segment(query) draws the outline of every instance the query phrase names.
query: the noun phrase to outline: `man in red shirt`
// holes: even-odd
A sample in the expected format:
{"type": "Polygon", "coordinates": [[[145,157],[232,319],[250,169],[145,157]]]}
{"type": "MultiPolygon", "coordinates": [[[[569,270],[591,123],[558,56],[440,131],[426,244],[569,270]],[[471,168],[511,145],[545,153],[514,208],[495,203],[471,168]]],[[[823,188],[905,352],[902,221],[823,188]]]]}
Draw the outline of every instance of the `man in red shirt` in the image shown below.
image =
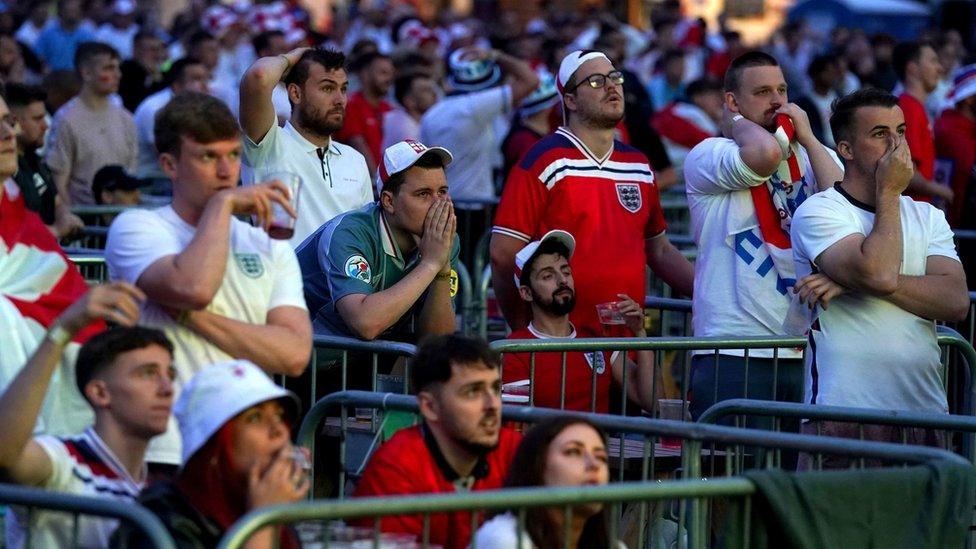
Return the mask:
{"type": "MultiPolygon", "coordinates": [[[[654,388],[661,389],[661,384],[652,382],[654,371],[654,356],[652,351],[638,352],[639,366],[620,352],[595,351],[566,353],[564,378],[562,352],[535,353],[509,353],[504,356],[503,376],[505,397],[509,396],[507,389],[513,389],[511,401],[529,403],[529,393],[533,396],[532,405],[549,408],[606,413],[610,411],[610,377],[622,385],[625,371],[627,375],[627,391],[630,398],[646,410],[652,410],[654,388]]],[[[510,333],[509,339],[570,339],[602,336],[584,327],[577,330],[568,318],[576,303],[575,285],[569,262],[575,248],[575,238],[565,231],[554,230],[526,246],[516,256],[515,271],[520,297],[531,306],[532,318],[527,327],[510,333]]],[[[638,337],[645,337],[643,308],[624,294],[619,294],[616,307],[629,329],[638,337]]],[[[615,404],[614,412],[625,413],[615,404]]]]}
{"type": "MultiPolygon", "coordinates": [[[[484,341],[457,335],[447,335],[432,339],[421,347],[413,362],[411,385],[417,393],[422,421],[421,425],[399,431],[373,455],[355,491],[354,497],[464,492],[497,489],[502,485],[522,435],[511,429],[502,427],[499,370],[499,357],[484,341]]],[[[472,533],[470,513],[465,512],[435,514],[430,517],[429,543],[451,549],[462,549],[467,546],[472,533]]],[[[410,533],[422,538],[424,521],[421,515],[383,517],[381,531],[410,533]]],[[[371,526],[373,520],[367,519],[361,524],[371,526]]]]}
{"type": "Polygon", "coordinates": [[[369,52],[356,61],[355,68],[361,81],[362,89],[349,97],[346,107],[345,121],[341,130],[334,136],[336,140],[349,145],[356,149],[365,157],[371,177],[375,177],[378,162],[382,155],[383,131],[382,121],[385,113],[394,109],[385,99],[394,80],[394,67],[390,58],[378,52],[369,52]]]}
{"type": "Polygon", "coordinates": [[[935,198],[951,203],[953,199],[952,190],[947,186],[934,182],[935,154],[935,144],[930,121],[923,105],[939,83],[943,70],[938,57],[931,45],[923,42],[905,42],[897,45],[893,53],[893,64],[903,90],[899,96],[899,105],[903,112],[906,124],[905,137],[910,149],[915,168],[915,173],[906,191],[908,195],[917,200],[930,202],[935,198]]]}
{"type": "Polygon", "coordinates": [[[668,240],[655,177],[643,153],[614,139],[614,130],[624,116],[623,77],[604,54],[594,51],[574,51],[562,61],[557,79],[567,123],[532,147],[510,173],[496,215],[491,245],[493,287],[508,323],[514,330],[527,326],[528,314],[513,282],[514,257],[519,250],[551,229],[563,229],[580,236],[572,264],[580,297],[577,308],[571,316],[575,325],[601,331],[595,304],[616,300],[622,292],[643,303],[646,285],[645,264],[680,294],[691,295],[695,269],[668,240]]]}

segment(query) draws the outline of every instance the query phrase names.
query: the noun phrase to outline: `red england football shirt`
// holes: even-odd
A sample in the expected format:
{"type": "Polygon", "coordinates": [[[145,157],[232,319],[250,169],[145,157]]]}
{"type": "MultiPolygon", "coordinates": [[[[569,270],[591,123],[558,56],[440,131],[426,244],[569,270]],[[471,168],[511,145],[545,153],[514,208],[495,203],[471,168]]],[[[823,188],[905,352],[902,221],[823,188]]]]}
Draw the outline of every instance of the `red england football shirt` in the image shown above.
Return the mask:
{"type": "Polygon", "coordinates": [[[561,128],[535,145],[510,172],[497,212],[493,231],[528,243],[539,238],[551,229],[562,229],[574,235],[577,245],[571,262],[578,301],[570,318],[575,326],[600,333],[602,329],[596,313],[595,304],[619,300],[618,293],[625,293],[639,303],[643,303],[646,289],[646,263],[645,240],[663,233],[666,228],[653,172],[643,153],[616,140],[605,158],[596,158],[568,128],[561,128]]]}
{"type": "Polygon", "coordinates": [[[361,92],[356,92],[350,96],[347,104],[343,128],[333,137],[341,143],[348,144],[350,139],[355,136],[362,136],[365,140],[375,162],[380,163],[382,156],[383,129],[382,124],[383,114],[394,109],[389,103],[382,99],[375,107],[369,103],[361,92]]]}
{"type": "MultiPolygon", "coordinates": [[[[899,105],[902,109],[905,117],[906,127],[905,138],[910,149],[912,159],[918,172],[928,180],[933,181],[935,161],[935,144],[930,122],[926,113],[924,105],[913,96],[907,93],[902,93],[899,97],[899,105]]],[[[913,199],[930,202],[932,196],[908,193],[913,199]]]]}
{"type": "MultiPolygon", "coordinates": [[[[405,495],[436,493],[455,493],[457,489],[427,445],[421,425],[400,430],[391,439],[381,446],[371,458],[355,491],[354,497],[405,495]]],[[[476,469],[476,479],[470,491],[492,490],[501,488],[507,475],[509,466],[522,437],[520,433],[508,428],[501,428],[498,446],[486,456],[476,469]]],[[[472,533],[470,515],[466,512],[432,514],[430,519],[429,542],[450,549],[462,549],[468,546],[472,533]]],[[[414,534],[421,540],[423,531],[423,517],[419,515],[385,516],[381,521],[381,532],[402,532],[414,534]]],[[[364,526],[373,527],[373,519],[363,519],[355,523],[364,526]]],[[[484,517],[480,516],[477,524],[483,522],[484,517]]]]}
{"type": "MultiPolygon", "coordinates": [[[[562,373],[562,352],[534,353],[535,368],[533,384],[534,390],[534,406],[587,412],[608,413],[611,374],[611,352],[575,352],[566,354],[565,400],[561,407],[562,373]],[[593,392],[595,384],[595,401],[593,392]]],[[[530,379],[532,355],[528,353],[505,353],[503,364],[503,383],[510,383],[530,379]]],[[[600,334],[592,333],[585,329],[575,331],[565,338],[555,338],[538,333],[530,323],[528,327],[512,332],[508,339],[567,339],[600,337],[600,334]]]]}

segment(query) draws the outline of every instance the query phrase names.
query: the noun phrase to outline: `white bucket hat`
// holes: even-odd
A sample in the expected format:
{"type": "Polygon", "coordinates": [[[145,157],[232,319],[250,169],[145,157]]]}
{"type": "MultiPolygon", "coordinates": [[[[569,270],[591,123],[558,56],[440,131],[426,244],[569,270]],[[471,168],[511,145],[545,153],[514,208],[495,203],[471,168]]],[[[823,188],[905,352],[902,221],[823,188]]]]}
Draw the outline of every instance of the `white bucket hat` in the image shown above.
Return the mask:
{"type": "Polygon", "coordinates": [[[255,405],[271,400],[281,400],[291,417],[297,419],[300,407],[298,397],[293,393],[275,384],[259,367],[247,360],[233,360],[208,365],[192,377],[182,390],[174,406],[174,413],[182,438],[182,462],[184,466],[195,453],[228,421],[241,412],[255,405]]]}

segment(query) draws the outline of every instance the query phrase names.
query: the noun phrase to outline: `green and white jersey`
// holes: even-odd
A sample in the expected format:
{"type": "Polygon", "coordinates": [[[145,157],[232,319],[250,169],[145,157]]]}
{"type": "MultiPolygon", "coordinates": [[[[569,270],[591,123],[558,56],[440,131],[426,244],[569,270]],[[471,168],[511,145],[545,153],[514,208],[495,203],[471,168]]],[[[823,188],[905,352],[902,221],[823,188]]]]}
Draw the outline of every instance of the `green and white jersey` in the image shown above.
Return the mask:
{"type": "MultiPolygon", "coordinates": [[[[296,250],[303,277],[305,297],[313,322],[314,333],[350,336],[354,335],[336,309],[335,304],[341,298],[351,294],[371,294],[390,288],[405,277],[420,261],[419,253],[415,250],[408,258],[401,252],[377,202],[337,216],[310,235],[296,250]]],[[[412,320],[418,313],[426,294],[420,297],[412,310],[381,335],[380,339],[403,339],[413,333],[412,320]]],[[[459,239],[455,236],[452,252],[451,293],[452,298],[456,295],[458,287],[457,269],[458,265],[459,239]]]]}

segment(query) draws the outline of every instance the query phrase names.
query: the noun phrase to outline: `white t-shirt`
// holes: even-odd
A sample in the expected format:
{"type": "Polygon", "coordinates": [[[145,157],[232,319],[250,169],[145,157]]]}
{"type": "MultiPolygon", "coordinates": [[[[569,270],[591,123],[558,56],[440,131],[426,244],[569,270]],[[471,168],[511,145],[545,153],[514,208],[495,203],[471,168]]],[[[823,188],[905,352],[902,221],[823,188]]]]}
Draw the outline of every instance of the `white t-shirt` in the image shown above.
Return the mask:
{"type": "MultiPolygon", "coordinates": [[[[806,402],[817,404],[947,413],[947,403],[941,377],[940,349],[937,343],[935,324],[903,309],[883,298],[852,292],[834,298],[827,309],[821,312],[811,332],[812,342],[807,356],[806,383],[806,402]]],[[[872,208],[850,197],[841,189],[834,187],[807,200],[797,211],[793,218],[791,236],[798,277],[809,275],[817,257],[835,243],[852,234],[870,235],[875,215],[872,208]]],[[[901,275],[918,276],[925,274],[927,257],[943,256],[958,260],[953,242],[953,234],[942,211],[928,204],[902,196],[900,202],[903,243],[901,275]]]]}
{"type": "MultiPolygon", "coordinates": [[[[254,324],[266,324],[267,312],[277,307],[288,306],[306,309],[302,288],[301,273],[294,252],[286,242],[271,239],[264,231],[231,218],[230,251],[222,284],[205,310],[238,321],[254,324]]],[[[135,283],[149,266],[162,257],[178,254],[187,247],[195,233],[195,228],[182,220],[170,206],[154,210],[130,210],[118,216],[110,227],[106,247],[106,261],[111,279],[135,283]]],[[[187,328],[180,325],[154,302],[147,302],[143,308],[140,324],[162,329],[174,344],[174,365],[178,374],[178,386],[206,365],[233,358],[225,352],[187,328]]],[[[175,422],[171,420],[167,433],[152,440],[146,461],[165,463],[179,463],[180,447],[175,422]]]]}
{"type": "Polygon", "coordinates": [[[488,200],[495,197],[492,168],[494,158],[498,150],[498,141],[494,128],[497,117],[510,111],[512,106],[512,94],[510,86],[505,85],[482,91],[446,97],[430,108],[421,119],[420,128],[421,141],[429,146],[443,146],[453,154],[453,162],[444,169],[453,200],[488,200]]]}
{"type": "MultiPolygon", "coordinates": [[[[785,319],[789,308],[790,300],[774,269],[768,268],[770,257],[764,245],[759,229],[750,188],[765,183],[766,179],[749,168],[741,158],[738,145],[729,138],[709,138],[695,146],[685,159],[684,173],[693,233],[698,249],[695,270],[693,305],[693,326],[696,337],[711,337],[774,336],[783,335],[782,326],[768,326],[748,311],[748,304],[743,305],[744,296],[740,289],[748,286],[754,295],[762,295],[763,306],[779,311],[778,318],[785,319]],[[729,219],[737,217],[748,220],[739,236],[733,237],[734,247],[729,245],[729,219]],[[736,269],[736,262],[745,261],[753,269],[736,269]],[[737,280],[737,271],[749,273],[746,280],[737,280]]],[[[806,196],[814,194],[817,189],[813,170],[805,151],[800,147],[800,162],[804,164],[806,196]]],[[[780,349],[777,356],[784,358],[800,358],[803,352],[789,349],[780,349]]],[[[749,356],[772,358],[773,350],[750,350],[749,356]]],[[[743,356],[743,351],[723,350],[721,354],[743,356]]]]}
{"type": "Polygon", "coordinates": [[[289,242],[293,249],[319,227],[339,214],[359,208],[373,201],[373,191],[368,169],[363,155],[350,147],[332,140],[321,160],[318,155],[316,145],[304,138],[288,121],[282,129],[274,122],[260,143],[255,143],[246,136],[244,140],[244,156],[242,166],[242,179],[245,185],[265,180],[263,175],[276,171],[285,171],[298,174],[302,179],[294,237],[289,242]]]}
{"type": "Polygon", "coordinates": [[[95,40],[109,45],[118,51],[120,58],[124,60],[132,58],[133,52],[133,38],[140,28],[137,24],[133,24],[121,30],[109,23],[105,23],[99,27],[95,34],[95,40]]]}
{"type": "Polygon", "coordinates": [[[136,171],[136,176],[142,178],[154,177],[159,178],[165,177],[158,163],[158,154],[154,144],[154,131],[155,115],[173,98],[173,90],[168,87],[147,97],[139,104],[134,113],[134,120],[136,127],[138,139],[138,159],[136,171]]]}
{"type": "MultiPolygon", "coordinates": [[[[95,497],[129,503],[135,501],[143,487],[143,483],[135,481],[100,437],[89,427],[80,436],[61,438],[42,436],[34,439],[50,458],[52,469],[51,475],[40,487],[56,492],[95,497]]],[[[7,547],[19,549],[26,546],[26,531],[29,527],[31,535],[30,547],[43,548],[72,547],[73,527],[71,514],[41,511],[32,513],[29,525],[26,509],[19,507],[10,507],[7,512],[5,530],[7,547]]],[[[79,518],[77,547],[108,547],[110,538],[118,526],[118,521],[114,519],[91,517],[83,515],[79,518]]]]}

